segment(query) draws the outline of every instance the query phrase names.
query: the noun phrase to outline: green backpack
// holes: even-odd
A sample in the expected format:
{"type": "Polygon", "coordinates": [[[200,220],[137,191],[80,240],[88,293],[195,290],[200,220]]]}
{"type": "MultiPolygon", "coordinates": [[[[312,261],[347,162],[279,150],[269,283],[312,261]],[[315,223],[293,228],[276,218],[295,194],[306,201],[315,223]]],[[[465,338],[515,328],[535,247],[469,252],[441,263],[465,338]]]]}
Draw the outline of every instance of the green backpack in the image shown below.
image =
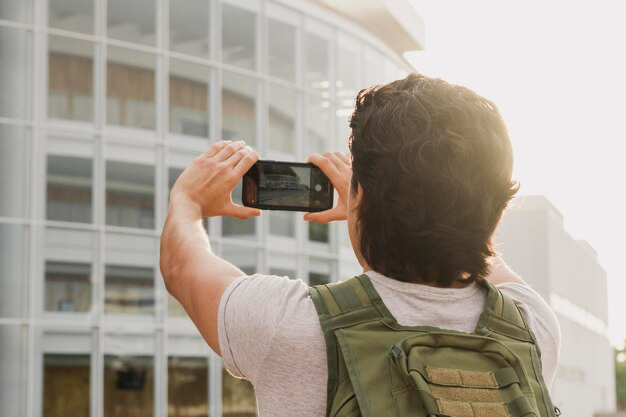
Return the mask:
{"type": "Polygon", "coordinates": [[[485,306],[473,334],[424,326],[413,327],[399,325],[382,301],[366,274],[342,282],[312,287],[308,290],[318,313],[325,340],[328,359],[327,417],[441,416],[460,417],[489,417],[556,416],[542,374],[539,349],[534,336],[514,302],[485,280],[478,281],[487,291],[485,306]]]}

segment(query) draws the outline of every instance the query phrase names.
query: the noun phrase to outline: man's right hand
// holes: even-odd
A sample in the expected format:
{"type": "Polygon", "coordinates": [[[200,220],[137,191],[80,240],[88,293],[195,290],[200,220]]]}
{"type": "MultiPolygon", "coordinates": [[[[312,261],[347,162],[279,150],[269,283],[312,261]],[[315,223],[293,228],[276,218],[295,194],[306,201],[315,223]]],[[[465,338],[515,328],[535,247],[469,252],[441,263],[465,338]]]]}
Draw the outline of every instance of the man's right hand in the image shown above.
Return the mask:
{"type": "Polygon", "coordinates": [[[319,167],[322,171],[330,180],[338,194],[339,198],[336,206],[331,209],[324,211],[304,214],[304,220],[324,224],[332,221],[343,220],[347,220],[347,200],[352,173],[350,153],[346,154],[339,152],[326,152],[322,155],[316,154],[311,155],[307,161],[319,167]]]}

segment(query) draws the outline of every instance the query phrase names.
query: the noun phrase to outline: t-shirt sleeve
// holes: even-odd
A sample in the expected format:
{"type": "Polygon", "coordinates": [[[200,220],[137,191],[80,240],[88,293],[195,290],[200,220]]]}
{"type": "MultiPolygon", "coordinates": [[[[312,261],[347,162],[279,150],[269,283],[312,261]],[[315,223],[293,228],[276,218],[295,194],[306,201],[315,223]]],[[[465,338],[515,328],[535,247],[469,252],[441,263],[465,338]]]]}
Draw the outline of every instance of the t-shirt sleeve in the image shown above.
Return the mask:
{"type": "Polygon", "coordinates": [[[257,374],[270,350],[273,339],[285,316],[285,312],[291,309],[291,305],[297,300],[308,296],[308,286],[301,280],[291,280],[286,277],[256,274],[249,276],[240,277],[231,283],[222,296],[218,312],[218,333],[221,353],[227,370],[236,377],[249,379],[254,385],[257,378],[257,374]]]}
{"type": "Polygon", "coordinates": [[[517,283],[507,283],[498,285],[497,288],[516,302],[535,336],[541,352],[541,357],[543,376],[548,388],[551,387],[556,372],[558,361],[561,340],[560,327],[556,316],[546,301],[535,291],[529,286],[517,283]]]}

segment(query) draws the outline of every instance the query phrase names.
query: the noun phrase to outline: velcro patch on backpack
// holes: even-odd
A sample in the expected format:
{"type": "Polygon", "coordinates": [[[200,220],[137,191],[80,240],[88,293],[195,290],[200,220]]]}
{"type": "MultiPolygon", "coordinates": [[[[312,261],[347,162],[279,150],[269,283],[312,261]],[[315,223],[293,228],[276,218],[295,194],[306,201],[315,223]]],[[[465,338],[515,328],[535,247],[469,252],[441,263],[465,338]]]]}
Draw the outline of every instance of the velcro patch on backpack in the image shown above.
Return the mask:
{"type": "Polygon", "coordinates": [[[508,417],[510,416],[504,404],[500,403],[467,402],[443,400],[438,399],[437,403],[442,414],[454,417],[508,417]]]}
{"type": "Polygon", "coordinates": [[[444,400],[463,401],[497,402],[501,402],[502,400],[499,391],[494,390],[471,388],[441,386],[431,385],[431,392],[433,397],[444,400]]]}
{"type": "Polygon", "coordinates": [[[433,385],[430,385],[431,394],[435,399],[442,414],[455,417],[508,417],[509,414],[495,382],[483,375],[492,373],[439,368],[427,368],[433,385]],[[466,377],[469,372],[470,378],[466,377]],[[483,374],[478,376],[475,374],[483,374]]]}
{"type": "Polygon", "coordinates": [[[464,370],[444,368],[428,367],[427,365],[426,369],[428,376],[432,383],[440,385],[449,385],[470,387],[483,388],[498,388],[498,384],[493,373],[491,372],[485,372],[464,370]]]}

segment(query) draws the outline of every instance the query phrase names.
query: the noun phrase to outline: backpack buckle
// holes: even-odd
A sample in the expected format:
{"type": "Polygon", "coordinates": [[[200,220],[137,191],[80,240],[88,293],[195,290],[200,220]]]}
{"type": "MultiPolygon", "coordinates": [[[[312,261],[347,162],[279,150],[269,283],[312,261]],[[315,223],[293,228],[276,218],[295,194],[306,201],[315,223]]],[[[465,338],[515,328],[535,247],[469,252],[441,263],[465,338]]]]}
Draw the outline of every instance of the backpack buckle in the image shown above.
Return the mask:
{"type": "Polygon", "coordinates": [[[390,349],[390,353],[395,359],[399,359],[404,354],[403,350],[396,346],[397,345],[392,345],[390,349]]]}

